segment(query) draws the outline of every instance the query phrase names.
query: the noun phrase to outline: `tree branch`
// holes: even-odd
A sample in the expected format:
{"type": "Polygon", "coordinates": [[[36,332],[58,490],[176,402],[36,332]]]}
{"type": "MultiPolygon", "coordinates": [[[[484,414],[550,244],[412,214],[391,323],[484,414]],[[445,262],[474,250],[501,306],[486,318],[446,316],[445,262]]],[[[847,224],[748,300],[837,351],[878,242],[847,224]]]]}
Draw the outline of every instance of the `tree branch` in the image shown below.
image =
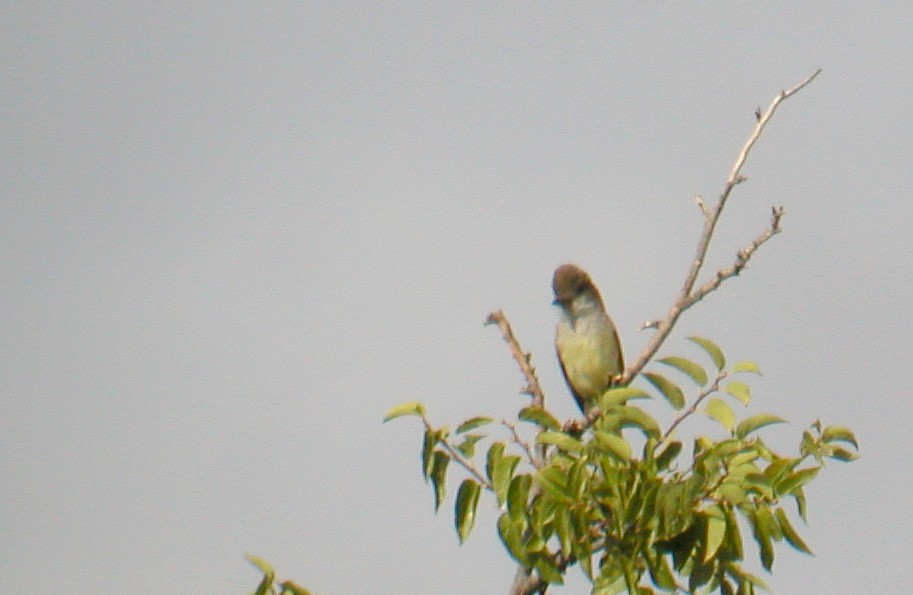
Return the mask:
{"type": "MultiPolygon", "coordinates": [[[[472,475],[480,485],[490,491],[494,491],[494,488],[485,476],[475,465],[472,461],[464,456],[456,447],[451,444],[447,438],[438,438],[436,443],[443,446],[445,450],[451,457],[455,461],[472,475]]],[[[420,416],[427,432],[437,432],[424,414],[420,416]]]]}
{"type": "Polygon", "coordinates": [[[690,268],[680,292],[665,318],[644,326],[656,329],[656,333],[635,361],[625,370],[620,379],[620,384],[628,384],[654,356],[671,332],[682,313],[718,287],[725,280],[737,275],[747,264],[752,254],[764,243],[780,231],[780,221],[784,213],[782,208],[774,208],[771,227],[748,247],[739,252],[735,263],[732,267],[719,271],[714,279],[694,291],[694,287],[704,263],[717,223],[733,189],[746,179],[741,171],[752,149],[781,102],[795,94],[814,80],[822,70],[818,69],[803,81],[791,89],[779,92],[765,112],[756,112],[757,123],[739,153],[732,167],[727,180],[715,206],[710,210],[698,196],[696,200],[704,215],[704,227],[690,268]]]}
{"type": "Polygon", "coordinates": [[[531,363],[531,354],[523,351],[503,311],[499,310],[489,314],[485,325],[497,324],[501,331],[502,335],[527,382],[526,386],[519,392],[532,396],[531,406],[544,408],[545,398],[534,368],[531,363]]]}

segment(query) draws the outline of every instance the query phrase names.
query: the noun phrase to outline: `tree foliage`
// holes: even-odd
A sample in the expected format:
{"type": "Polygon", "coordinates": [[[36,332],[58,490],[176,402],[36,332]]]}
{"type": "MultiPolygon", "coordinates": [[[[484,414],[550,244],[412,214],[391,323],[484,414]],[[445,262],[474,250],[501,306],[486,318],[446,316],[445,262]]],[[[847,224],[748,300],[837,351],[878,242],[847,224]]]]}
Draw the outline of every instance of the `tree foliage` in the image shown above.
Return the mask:
{"type": "Polygon", "coordinates": [[[658,370],[645,373],[651,391],[632,386],[605,391],[584,430],[572,423],[561,426],[553,412],[537,406],[520,409],[516,420],[499,422],[508,438],[498,440],[477,430],[496,424],[490,417],[473,417],[452,431],[431,424],[422,405],[408,403],[392,409],[385,420],[406,416],[418,416],[425,426],[421,454],[423,475],[432,487],[435,510],[444,502],[447,473],[453,461],[465,475],[455,497],[454,522],[461,543],[472,530],[481,493],[488,492],[501,510],[496,529],[510,557],[538,576],[539,586],[563,583],[568,568],[579,565],[597,594],[693,592],[718,589],[722,593],[752,593],[765,582],[743,568],[746,530],[757,544],[762,567],[772,570],[775,542],[785,542],[801,552],[812,553],[791,519],[806,519],[805,485],[815,478],[827,459],[852,460],[857,442],[850,429],[813,423],[802,435],[797,453],[787,455],[772,449],[761,437],[762,428],[786,421],[773,414],[736,415],[751,403],[750,377],[761,372],[754,362],[739,362],[727,367],[723,351],[708,338],[690,337],[703,351],[711,367],[681,356],[664,357],[656,362],[681,372],[691,386],[683,387],[658,370]],[[679,435],[679,424],[698,411],[720,424],[719,437],[699,436],[687,445],[679,435]],[[665,430],[640,402],[664,403],[679,412],[665,430]],[[535,437],[532,444],[521,439],[521,426],[529,427],[535,437]],[[686,410],[686,393],[694,393],[686,410]]]}
{"type": "MultiPolygon", "coordinates": [[[[655,331],[647,346],[583,418],[562,423],[547,405],[529,354],[523,351],[503,312],[492,312],[488,322],[498,325],[527,383],[523,391],[532,398],[508,421],[481,415],[467,419],[454,429],[433,425],[422,402],[402,403],[389,411],[384,421],[413,416],[422,420],[421,474],[431,487],[435,512],[445,503],[449,473],[455,468],[460,477],[453,503],[454,527],[460,544],[473,532],[480,501],[491,498],[501,511],[495,527],[507,553],[519,566],[512,594],[545,593],[550,585],[562,584],[571,568],[579,568],[591,583],[593,595],[719,592],[746,595],[766,586],[763,579],[746,570],[745,542],[755,542],[761,566],[770,573],[775,559],[775,545],[784,543],[801,552],[812,553],[796,526],[807,520],[806,486],[815,479],[828,460],[853,461],[859,446],[850,428],[812,423],[801,435],[796,452],[775,451],[763,438],[765,427],[787,421],[776,414],[747,412],[753,401],[750,380],[762,372],[754,361],[729,362],[723,350],[709,338],[689,336],[694,354],[657,356],[682,314],[746,267],[754,252],[779,232],[784,209],[774,206],[769,227],[738,253],[732,265],[718,270],[702,285],[697,284],[718,220],[734,188],[746,179],[740,173],[750,152],[781,102],[811,83],[817,71],[800,84],[777,95],[767,109],[755,112],[756,124],[735,161],[721,193],[712,207],[696,197],[705,225],[682,288],[665,316],[644,326],[655,331]],[[720,425],[716,434],[685,437],[682,424],[699,413],[720,425]],[[663,425],[654,415],[656,407],[672,408],[672,420],[663,425]]],[[[256,594],[302,595],[308,591],[288,581],[276,585],[274,572],[264,560],[249,558],[264,575],[256,594]]]]}

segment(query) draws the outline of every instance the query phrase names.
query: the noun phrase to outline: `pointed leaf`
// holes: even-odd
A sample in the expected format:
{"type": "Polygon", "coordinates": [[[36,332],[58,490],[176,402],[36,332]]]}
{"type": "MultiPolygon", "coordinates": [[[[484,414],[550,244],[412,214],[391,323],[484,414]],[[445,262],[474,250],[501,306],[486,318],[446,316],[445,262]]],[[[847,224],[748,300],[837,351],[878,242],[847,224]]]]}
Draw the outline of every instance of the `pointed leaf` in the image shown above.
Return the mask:
{"type": "Polygon", "coordinates": [[[516,520],[522,519],[525,513],[532,481],[531,475],[526,474],[515,476],[510,482],[507,497],[507,505],[508,511],[511,517],[516,520]]]}
{"type": "Polygon", "coordinates": [[[838,441],[851,444],[858,450],[859,446],[854,434],[850,429],[839,426],[830,426],[825,428],[822,433],[822,441],[828,443],[838,441]]]}
{"type": "Polygon", "coordinates": [[[450,461],[450,456],[444,452],[439,450],[433,452],[433,458],[432,469],[430,475],[432,482],[435,498],[435,512],[437,512],[445,496],[446,476],[447,467],[450,461]]]}
{"type": "Polygon", "coordinates": [[[477,434],[467,434],[462,442],[455,447],[462,455],[469,459],[473,458],[475,454],[475,444],[480,440],[486,437],[485,435],[477,434]]]}
{"type": "Polygon", "coordinates": [[[543,428],[553,430],[560,430],[561,426],[559,421],[547,411],[539,407],[525,407],[519,412],[518,417],[520,420],[533,423],[543,428]]]}
{"type": "Polygon", "coordinates": [[[760,369],[756,363],[751,361],[744,361],[734,364],[732,370],[733,373],[738,373],[742,372],[747,373],[753,373],[758,375],[762,374],[760,369]]]}
{"type": "Polygon", "coordinates": [[[734,381],[726,384],[724,391],[733,396],[740,401],[743,405],[747,406],[751,399],[750,387],[745,382],[734,381]]]}
{"type": "Polygon", "coordinates": [[[804,494],[804,490],[800,487],[793,490],[792,491],[791,495],[795,498],[797,507],[797,511],[803,521],[807,522],[807,503],[806,498],[804,494]]]}
{"type": "Polygon", "coordinates": [[[626,405],[615,409],[610,415],[617,418],[620,422],[622,427],[637,427],[648,437],[652,437],[658,439],[660,435],[660,430],[658,424],[654,418],[641,409],[633,406],[626,405]]]}
{"type": "Polygon", "coordinates": [[[709,507],[703,514],[705,521],[705,537],[704,542],[705,546],[703,560],[705,563],[713,559],[723,542],[726,532],[727,525],[725,513],[719,505],[709,507]]]}
{"type": "Polygon", "coordinates": [[[528,566],[528,557],[524,537],[525,526],[522,521],[516,520],[512,520],[510,516],[506,514],[502,514],[499,518],[497,523],[499,536],[510,554],[516,560],[525,566],[528,566]]]}
{"type": "Polygon", "coordinates": [[[539,486],[554,499],[560,502],[565,502],[571,500],[571,494],[567,487],[567,478],[565,472],[553,466],[549,466],[539,470],[536,476],[536,480],[539,486]]]}
{"type": "Polygon", "coordinates": [[[744,438],[754,431],[769,425],[781,423],[785,423],[787,420],[779,416],[768,414],[760,414],[748,418],[744,420],[738,425],[735,435],[740,438],[744,438]]]}
{"type": "Polygon", "coordinates": [[[619,387],[610,389],[602,394],[597,401],[598,407],[603,411],[607,411],[613,407],[626,404],[628,400],[639,399],[647,399],[651,396],[643,390],[639,388],[627,386],[628,387],[619,387]]]}
{"type": "Polygon", "coordinates": [[[554,525],[555,533],[558,538],[561,551],[567,554],[571,554],[573,547],[574,539],[573,530],[570,518],[570,512],[566,507],[561,507],[556,510],[554,521],[554,525]]]}
{"type": "Polygon", "coordinates": [[[421,417],[425,415],[425,408],[423,404],[419,402],[407,402],[396,406],[389,410],[382,422],[386,422],[399,417],[407,415],[412,415],[421,417]]]}
{"type": "Polygon", "coordinates": [[[470,479],[466,479],[461,484],[456,497],[455,516],[455,526],[457,530],[460,543],[463,543],[468,537],[474,525],[479,498],[480,490],[480,485],[474,480],[470,479]]]}
{"type": "Polygon", "coordinates": [[[617,435],[602,431],[596,431],[595,436],[596,443],[603,451],[611,454],[621,461],[625,462],[629,461],[632,453],[631,445],[623,438],[617,435]]]}
{"type": "Polygon", "coordinates": [[[814,555],[813,553],[805,543],[791,524],[785,512],[782,508],[777,508],[775,512],[776,519],[780,526],[783,534],[789,544],[796,549],[801,552],[814,555]]]}
{"type": "Polygon", "coordinates": [[[750,524],[752,528],[753,535],[759,547],[759,552],[762,564],[767,571],[770,572],[774,559],[774,553],[772,541],[772,537],[768,531],[768,527],[758,515],[756,510],[754,514],[749,515],[750,524]]]}
{"type": "Polygon", "coordinates": [[[423,436],[422,459],[422,463],[423,477],[427,480],[432,469],[434,448],[438,441],[438,434],[435,432],[430,430],[426,430],[423,436]]]}
{"type": "Polygon", "coordinates": [[[838,447],[833,447],[829,455],[827,455],[831,458],[844,462],[849,462],[857,459],[861,456],[846,449],[838,447]]]}
{"type": "Polygon", "coordinates": [[[549,584],[562,584],[563,580],[561,572],[554,563],[549,556],[543,555],[536,555],[534,559],[534,566],[540,578],[549,584]]]}
{"type": "Polygon", "coordinates": [[[719,422],[727,431],[732,432],[735,422],[735,416],[728,404],[718,398],[712,398],[707,404],[704,409],[706,414],[713,419],[719,422]]]}
{"type": "Polygon", "coordinates": [[[456,428],[455,433],[459,434],[491,423],[494,421],[491,417],[478,416],[465,421],[456,428]]]}
{"type": "Polygon", "coordinates": [[[682,409],[685,404],[684,392],[676,385],[661,375],[650,372],[644,372],[643,375],[667,400],[676,410],[682,409]]]}
{"type": "Polygon", "coordinates": [[[311,591],[297,584],[290,580],[286,580],[280,584],[283,589],[280,595],[312,595],[311,591]]]}
{"type": "Polygon", "coordinates": [[[657,470],[665,470],[670,467],[682,450],[682,443],[678,441],[673,441],[657,456],[656,461],[657,470]]]}
{"type": "Polygon", "coordinates": [[[697,363],[682,357],[674,356],[670,356],[657,360],[658,362],[676,369],[688,376],[700,387],[706,386],[707,381],[707,374],[703,367],[697,363]]]}
{"type": "Polygon", "coordinates": [[[264,574],[263,578],[254,593],[254,595],[267,595],[273,592],[272,586],[275,579],[275,573],[271,565],[261,558],[246,553],[245,557],[264,574]]]}
{"type": "Polygon", "coordinates": [[[814,467],[810,468],[804,469],[795,472],[789,475],[778,483],[776,487],[781,494],[788,494],[797,488],[803,486],[810,481],[815,478],[820,470],[820,467],[814,467]]]}
{"type": "Polygon", "coordinates": [[[490,482],[494,483],[494,477],[493,475],[495,466],[498,460],[502,459],[505,448],[505,443],[498,441],[500,442],[494,442],[489,448],[486,459],[486,475],[490,482]]]}
{"type": "Polygon", "coordinates": [[[503,503],[507,495],[507,491],[512,477],[520,458],[515,455],[506,455],[499,459],[495,464],[491,481],[499,504],[503,503]]]}
{"type": "Polygon", "coordinates": [[[536,442],[540,444],[554,445],[566,452],[577,453],[583,450],[584,446],[582,442],[571,436],[562,432],[552,431],[544,431],[537,435],[536,442]]]}
{"type": "Polygon", "coordinates": [[[710,357],[718,371],[721,371],[725,366],[726,362],[725,357],[721,349],[713,342],[705,338],[696,336],[692,336],[687,338],[702,348],[710,357]]]}
{"type": "Polygon", "coordinates": [[[272,583],[275,576],[275,572],[272,566],[264,559],[251,554],[245,554],[245,558],[263,574],[270,577],[270,583],[272,583]]]}
{"type": "Polygon", "coordinates": [[[734,505],[739,505],[743,503],[747,500],[747,495],[745,490],[739,483],[735,482],[725,481],[717,488],[716,492],[719,498],[724,501],[734,505]]]}
{"type": "Polygon", "coordinates": [[[676,586],[675,580],[667,557],[661,554],[654,557],[648,555],[647,560],[651,580],[657,587],[671,592],[676,586]]]}

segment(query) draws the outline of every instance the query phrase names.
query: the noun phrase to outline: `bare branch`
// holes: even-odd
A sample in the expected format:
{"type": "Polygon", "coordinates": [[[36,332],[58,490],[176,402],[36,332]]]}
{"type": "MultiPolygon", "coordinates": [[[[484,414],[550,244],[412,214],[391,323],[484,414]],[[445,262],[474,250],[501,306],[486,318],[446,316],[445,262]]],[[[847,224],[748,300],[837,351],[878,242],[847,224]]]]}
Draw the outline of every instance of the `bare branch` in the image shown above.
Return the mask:
{"type": "Polygon", "coordinates": [[[506,420],[502,420],[501,424],[511,431],[513,442],[519,446],[525,453],[530,464],[534,467],[538,469],[542,467],[544,463],[541,457],[536,454],[530,444],[525,441],[521,438],[517,429],[516,424],[510,422],[506,420]]]}
{"type": "Polygon", "coordinates": [[[485,324],[497,324],[501,331],[502,335],[527,382],[526,387],[520,392],[532,396],[532,406],[544,408],[545,398],[534,368],[531,363],[531,354],[523,351],[503,311],[499,310],[489,314],[485,324]]]}
{"type": "Polygon", "coordinates": [[[771,227],[747,248],[739,252],[735,263],[732,267],[719,271],[714,279],[694,292],[694,288],[705,261],[712,237],[721,214],[733,189],[746,179],[741,171],[752,149],[781,102],[798,92],[818,76],[820,68],[799,84],[778,94],[764,113],[759,109],[755,114],[757,122],[734,162],[726,182],[715,206],[711,209],[699,202],[705,217],[704,227],[689,271],[677,298],[664,318],[655,323],[651,323],[643,328],[655,328],[657,332],[635,361],[625,371],[621,378],[621,384],[628,384],[653,357],[669,335],[682,313],[718,287],[725,280],[737,275],[746,265],[752,254],[764,243],[780,231],[780,221],[784,212],[782,208],[775,208],[771,227]]]}

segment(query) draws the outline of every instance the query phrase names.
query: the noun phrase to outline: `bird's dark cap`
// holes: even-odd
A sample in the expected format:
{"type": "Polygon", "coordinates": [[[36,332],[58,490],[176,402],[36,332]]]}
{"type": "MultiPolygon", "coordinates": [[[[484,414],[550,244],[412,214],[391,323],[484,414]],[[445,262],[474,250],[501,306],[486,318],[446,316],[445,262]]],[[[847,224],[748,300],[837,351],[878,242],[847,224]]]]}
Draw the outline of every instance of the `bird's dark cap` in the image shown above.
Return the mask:
{"type": "Polygon", "coordinates": [[[565,264],[560,266],[555,270],[552,285],[555,296],[555,304],[569,303],[578,295],[584,291],[592,291],[598,298],[599,294],[588,274],[584,270],[573,264],[565,264]]]}

